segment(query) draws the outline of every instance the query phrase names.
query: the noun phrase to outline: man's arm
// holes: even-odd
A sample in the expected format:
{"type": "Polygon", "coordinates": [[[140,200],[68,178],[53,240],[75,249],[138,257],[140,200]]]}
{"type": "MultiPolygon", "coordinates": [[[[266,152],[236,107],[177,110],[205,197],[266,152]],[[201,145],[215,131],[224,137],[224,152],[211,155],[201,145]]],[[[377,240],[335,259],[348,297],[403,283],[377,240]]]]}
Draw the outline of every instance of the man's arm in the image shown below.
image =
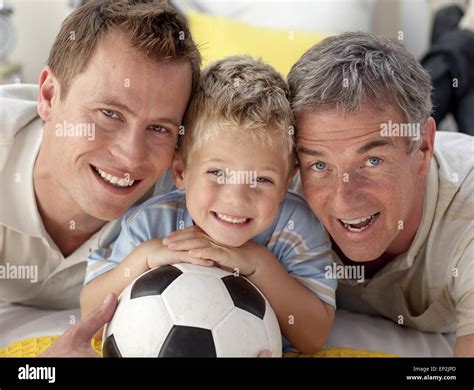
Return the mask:
{"type": "Polygon", "coordinates": [[[474,357],[474,334],[470,334],[470,335],[461,336],[456,339],[456,343],[454,349],[454,357],[474,357]]]}

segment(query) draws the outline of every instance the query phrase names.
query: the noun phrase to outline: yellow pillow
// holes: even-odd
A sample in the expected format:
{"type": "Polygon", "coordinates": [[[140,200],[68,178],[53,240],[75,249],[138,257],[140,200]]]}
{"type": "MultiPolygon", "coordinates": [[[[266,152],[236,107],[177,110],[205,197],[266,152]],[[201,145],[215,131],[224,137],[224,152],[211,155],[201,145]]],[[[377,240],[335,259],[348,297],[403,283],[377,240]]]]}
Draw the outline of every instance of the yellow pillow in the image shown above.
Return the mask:
{"type": "Polygon", "coordinates": [[[207,14],[190,11],[187,15],[193,39],[199,46],[203,59],[204,66],[218,59],[231,55],[247,54],[264,61],[270,64],[281,73],[286,76],[294,63],[298,60],[305,51],[329,35],[279,29],[257,27],[230,19],[212,16],[207,14]]]}
{"type": "MultiPolygon", "coordinates": [[[[43,336],[41,337],[26,339],[14,342],[3,349],[0,349],[0,358],[5,357],[35,357],[42,353],[54,343],[60,336],[43,336]]],[[[385,358],[390,357],[396,357],[398,355],[381,352],[337,347],[339,348],[332,348],[324,349],[313,355],[305,355],[294,353],[285,353],[283,357],[381,357],[385,358]]],[[[95,339],[91,343],[93,348],[98,355],[102,355],[101,346],[101,340],[95,339]]]]}

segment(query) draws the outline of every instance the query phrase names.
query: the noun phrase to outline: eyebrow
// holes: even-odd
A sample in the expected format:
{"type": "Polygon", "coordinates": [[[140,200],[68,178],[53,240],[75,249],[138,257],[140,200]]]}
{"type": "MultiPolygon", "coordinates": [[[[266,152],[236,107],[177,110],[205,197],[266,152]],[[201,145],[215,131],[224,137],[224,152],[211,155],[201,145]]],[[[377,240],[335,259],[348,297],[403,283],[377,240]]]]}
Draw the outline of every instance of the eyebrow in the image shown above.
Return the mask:
{"type": "MultiPolygon", "coordinates": [[[[388,146],[395,147],[394,143],[388,139],[380,139],[378,140],[374,140],[369,142],[358,149],[357,152],[359,154],[363,154],[373,149],[379,147],[388,146]]],[[[297,150],[300,154],[301,153],[317,157],[324,157],[326,154],[320,151],[311,149],[304,147],[298,147],[297,150]]]]}
{"type": "MultiPolygon", "coordinates": [[[[122,111],[126,112],[131,115],[135,115],[135,113],[126,105],[112,99],[104,98],[105,99],[101,99],[97,100],[97,103],[103,104],[108,106],[112,106],[117,108],[122,111]]],[[[171,118],[157,118],[152,121],[153,122],[168,124],[178,127],[181,125],[175,120],[171,118]]]]}
{"type": "MultiPolygon", "coordinates": [[[[204,161],[204,164],[219,163],[226,163],[226,161],[222,159],[208,159],[204,161]]],[[[278,174],[279,172],[274,168],[270,166],[265,166],[261,169],[256,171],[271,171],[278,174]]]]}
{"type": "Polygon", "coordinates": [[[305,147],[298,147],[297,150],[298,153],[301,153],[309,155],[318,157],[322,157],[325,156],[325,153],[315,150],[310,149],[305,147]]]}
{"type": "Polygon", "coordinates": [[[359,154],[363,154],[373,149],[378,147],[389,146],[393,147],[395,146],[393,142],[389,139],[377,139],[379,140],[374,140],[369,142],[358,149],[357,151],[359,154]]]}

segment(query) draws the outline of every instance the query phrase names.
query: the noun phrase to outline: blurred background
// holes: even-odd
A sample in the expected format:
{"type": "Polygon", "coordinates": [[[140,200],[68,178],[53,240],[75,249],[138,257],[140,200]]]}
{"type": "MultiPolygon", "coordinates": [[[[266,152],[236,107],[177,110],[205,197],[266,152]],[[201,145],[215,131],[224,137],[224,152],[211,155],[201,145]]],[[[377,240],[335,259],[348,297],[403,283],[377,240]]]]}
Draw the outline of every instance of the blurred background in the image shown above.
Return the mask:
{"type": "MultiPolygon", "coordinates": [[[[284,28],[317,33],[336,33],[344,31],[359,30],[394,36],[400,31],[404,32],[406,46],[419,58],[428,48],[432,17],[428,0],[273,0],[269,1],[216,0],[201,1],[197,0],[175,0],[171,2],[184,13],[190,9],[228,18],[264,27],[284,28]]],[[[41,69],[44,65],[51,46],[63,20],[82,1],[66,0],[7,0],[0,3],[13,10],[9,17],[15,35],[11,50],[8,54],[8,61],[22,65],[23,82],[36,83],[41,69]]],[[[5,29],[1,27],[2,35],[5,29]]],[[[7,38],[2,36],[2,41],[7,38]]]]}
{"type": "MultiPolygon", "coordinates": [[[[285,75],[304,51],[318,41],[331,34],[360,30],[397,38],[421,61],[433,45],[433,23],[440,10],[450,10],[441,20],[441,31],[455,27],[470,7],[472,32],[474,33],[474,6],[467,0],[171,0],[170,2],[188,18],[194,39],[200,44],[205,64],[217,58],[232,54],[248,54],[260,57],[274,66],[285,75]]],[[[49,51],[62,22],[66,16],[85,1],[76,0],[0,0],[0,83],[22,82],[37,83],[39,74],[47,59],[49,51]]],[[[457,126],[449,114],[453,99],[450,91],[441,93],[447,102],[437,118],[438,123],[444,118],[443,127],[448,130],[456,130],[457,126]]],[[[435,72],[448,76],[450,64],[443,60],[430,61],[426,68],[434,67],[435,72]]],[[[443,88],[448,88],[453,75],[445,78],[443,88]]],[[[467,109],[474,111],[473,93],[467,109]]],[[[438,102],[435,97],[435,105],[444,104],[438,102]]]]}

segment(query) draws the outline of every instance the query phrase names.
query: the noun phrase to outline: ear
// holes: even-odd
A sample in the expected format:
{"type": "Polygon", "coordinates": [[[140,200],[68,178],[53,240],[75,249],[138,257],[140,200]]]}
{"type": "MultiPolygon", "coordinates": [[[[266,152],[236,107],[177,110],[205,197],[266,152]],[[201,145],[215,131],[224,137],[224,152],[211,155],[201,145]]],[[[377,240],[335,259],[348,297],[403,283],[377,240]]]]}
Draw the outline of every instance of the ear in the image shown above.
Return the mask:
{"type": "Polygon", "coordinates": [[[49,67],[45,67],[41,72],[39,81],[38,107],[37,108],[39,116],[44,120],[42,121],[48,122],[52,120],[52,112],[53,106],[56,100],[59,100],[59,85],[57,82],[57,80],[49,67]]]}
{"type": "Polygon", "coordinates": [[[178,189],[184,190],[185,189],[184,180],[184,163],[181,157],[178,153],[175,153],[175,155],[172,162],[172,172],[173,178],[175,185],[178,189]]]}
{"type": "Polygon", "coordinates": [[[421,176],[426,176],[429,171],[434,150],[434,145],[436,130],[436,123],[433,117],[429,117],[425,125],[423,133],[423,139],[418,151],[422,153],[422,161],[419,172],[421,176]]]}

